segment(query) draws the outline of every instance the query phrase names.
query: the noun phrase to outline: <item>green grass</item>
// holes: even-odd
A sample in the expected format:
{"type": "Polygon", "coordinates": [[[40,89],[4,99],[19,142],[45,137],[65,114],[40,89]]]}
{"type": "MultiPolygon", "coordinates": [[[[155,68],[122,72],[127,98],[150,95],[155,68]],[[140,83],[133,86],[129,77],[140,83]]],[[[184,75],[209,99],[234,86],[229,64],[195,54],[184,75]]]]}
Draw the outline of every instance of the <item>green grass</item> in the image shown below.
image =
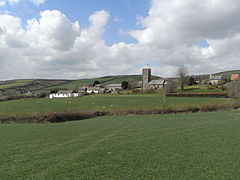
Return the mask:
{"type": "Polygon", "coordinates": [[[0,125],[0,179],[92,179],[122,179],[126,180],[155,179],[176,179],[180,180],[191,179],[205,180],[238,179],[240,175],[240,115],[240,111],[233,112],[204,113],[175,115],[146,116],[106,117],[100,117],[82,121],[78,121],[58,124],[18,124],[0,125]]]}
{"type": "Polygon", "coordinates": [[[185,87],[184,92],[191,92],[198,93],[213,92],[223,92],[222,90],[218,89],[208,89],[206,85],[196,85],[192,86],[189,86],[185,87]]]}
{"type": "Polygon", "coordinates": [[[234,74],[239,74],[240,72],[240,70],[234,70],[230,71],[220,72],[213,75],[222,76],[225,78],[231,78],[231,75],[234,74]]]}
{"type": "MultiPolygon", "coordinates": [[[[78,98],[50,99],[47,98],[41,99],[34,98],[0,102],[0,114],[23,113],[47,112],[66,111],[73,111],[90,109],[97,110],[103,110],[109,111],[113,110],[136,109],[146,109],[157,108],[162,107],[162,96],[159,94],[141,94],[139,95],[94,95],[86,96],[78,98]]],[[[175,107],[184,105],[188,104],[189,105],[195,105],[199,106],[205,103],[217,102],[221,103],[222,102],[228,101],[228,99],[216,98],[208,98],[188,97],[190,98],[184,97],[167,97],[166,102],[167,106],[175,106],[175,107]]]]}
{"type": "Polygon", "coordinates": [[[12,87],[23,86],[31,82],[33,80],[15,80],[11,81],[8,81],[3,84],[0,84],[0,89],[11,88],[12,87]]]}

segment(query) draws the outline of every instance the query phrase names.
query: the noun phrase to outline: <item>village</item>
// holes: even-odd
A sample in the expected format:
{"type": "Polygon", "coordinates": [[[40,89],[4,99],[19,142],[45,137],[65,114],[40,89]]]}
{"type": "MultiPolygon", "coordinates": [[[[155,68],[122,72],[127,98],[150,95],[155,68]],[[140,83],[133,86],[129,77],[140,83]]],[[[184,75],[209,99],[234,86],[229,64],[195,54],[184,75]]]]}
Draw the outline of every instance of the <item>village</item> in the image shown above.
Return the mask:
{"type": "MultiPolygon", "coordinates": [[[[129,82],[125,81],[121,83],[115,84],[102,85],[100,81],[96,81],[89,85],[88,86],[84,86],[78,87],[78,90],[59,90],[55,93],[48,94],[50,99],[57,98],[70,98],[79,97],[90,94],[106,94],[110,93],[115,94],[119,93],[121,90],[125,90],[129,88],[129,82]]],[[[142,81],[139,81],[137,85],[133,87],[131,87],[132,89],[143,90],[161,90],[168,86],[171,86],[171,84],[175,84],[174,88],[176,89],[176,87],[179,82],[179,78],[164,78],[152,79],[152,75],[151,68],[143,68],[142,71],[142,81]]],[[[216,85],[221,85],[226,84],[227,82],[240,80],[240,74],[231,74],[231,78],[227,79],[222,76],[218,75],[211,75],[210,74],[208,78],[199,78],[199,76],[192,76],[186,77],[191,80],[192,80],[192,85],[195,84],[206,84],[210,86],[208,87],[213,87],[216,85]]],[[[226,89],[223,86],[222,87],[222,89],[226,89]]]]}

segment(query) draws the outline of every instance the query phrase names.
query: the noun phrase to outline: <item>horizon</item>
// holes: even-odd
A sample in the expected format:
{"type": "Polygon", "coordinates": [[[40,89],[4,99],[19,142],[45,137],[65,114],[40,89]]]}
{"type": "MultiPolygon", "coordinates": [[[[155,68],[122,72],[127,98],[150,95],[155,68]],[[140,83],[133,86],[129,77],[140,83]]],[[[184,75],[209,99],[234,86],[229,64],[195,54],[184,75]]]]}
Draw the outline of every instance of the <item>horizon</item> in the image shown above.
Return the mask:
{"type": "MultiPolygon", "coordinates": [[[[66,79],[58,78],[60,79],[44,78],[34,78],[18,79],[10,79],[0,80],[0,82],[2,81],[6,81],[23,80],[54,80],[52,81],[56,80],[61,81],[59,80],[72,81],[78,80],[95,79],[108,77],[125,76],[142,76],[142,74],[126,74],[124,75],[110,75],[95,77],[86,78],[74,79],[66,79]]],[[[219,72],[216,72],[208,74],[189,74],[186,76],[204,76],[213,75],[217,74],[230,72],[233,71],[240,71],[240,70],[235,69],[237,70],[231,70],[219,72]]],[[[160,76],[153,74],[150,76],[156,76],[162,78],[179,78],[176,76],[160,76]]]]}
{"type": "Polygon", "coordinates": [[[240,2],[236,0],[203,1],[191,0],[179,3],[178,0],[161,1],[157,0],[122,0],[115,2],[108,0],[92,0],[88,1],[78,0],[67,1],[45,0],[0,0],[0,80],[29,79],[86,79],[97,77],[136,74],[140,74],[139,69],[149,63],[155,75],[166,77],[174,77],[179,66],[186,65],[189,70],[189,74],[195,74],[202,75],[217,72],[230,71],[234,69],[240,69],[239,55],[240,39],[239,13],[240,2]]]}

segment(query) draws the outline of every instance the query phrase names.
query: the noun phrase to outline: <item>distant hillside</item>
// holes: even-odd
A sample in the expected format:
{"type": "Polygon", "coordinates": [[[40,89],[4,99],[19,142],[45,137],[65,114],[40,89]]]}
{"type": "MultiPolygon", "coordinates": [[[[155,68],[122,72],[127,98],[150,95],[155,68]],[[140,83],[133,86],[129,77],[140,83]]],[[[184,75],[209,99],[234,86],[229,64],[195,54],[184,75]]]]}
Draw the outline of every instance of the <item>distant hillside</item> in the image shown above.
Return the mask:
{"type": "Polygon", "coordinates": [[[230,78],[231,76],[231,74],[236,74],[240,73],[240,70],[233,70],[229,71],[221,72],[213,74],[214,75],[223,76],[225,78],[230,78]]]}
{"type": "MultiPolygon", "coordinates": [[[[18,80],[0,81],[0,96],[4,96],[20,94],[27,93],[28,91],[33,92],[48,92],[53,89],[74,89],[80,86],[90,85],[94,83],[94,81],[98,81],[102,83],[104,85],[116,83],[120,83],[123,81],[128,81],[130,84],[135,85],[140,81],[142,80],[142,76],[140,75],[121,75],[117,76],[108,76],[96,78],[87,79],[73,80],[67,80],[45,79],[32,79],[18,80]]],[[[229,71],[221,72],[213,74],[214,75],[221,75],[225,77],[223,78],[230,78],[231,74],[240,73],[240,70],[232,70],[234,71],[229,71]]],[[[209,77],[209,75],[198,75],[200,76],[195,76],[198,77],[205,78],[205,79],[209,77]]],[[[155,79],[162,78],[157,76],[152,76],[152,79],[155,79]]]]}
{"type": "MultiPolygon", "coordinates": [[[[0,81],[0,94],[5,95],[13,95],[21,93],[25,93],[29,91],[34,92],[48,92],[53,89],[74,89],[80,86],[84,86],[93,84],[95,82],[93,81],[98,81],[102,83],[104,85],[115,83],[120,83],[123,81],[127,81],[131,84],[134,85],[138,83],[138,82],[142,80],[142,76],[140,75],[120,75],[118,76],[110,76],[95,78],[90,79],[70,80],[56,80],[40,79],[16,80],[4,81],[0,81]]],[[[156,76],[152,76],[152,79],[156,79],[161,78],[156,76]]]]}

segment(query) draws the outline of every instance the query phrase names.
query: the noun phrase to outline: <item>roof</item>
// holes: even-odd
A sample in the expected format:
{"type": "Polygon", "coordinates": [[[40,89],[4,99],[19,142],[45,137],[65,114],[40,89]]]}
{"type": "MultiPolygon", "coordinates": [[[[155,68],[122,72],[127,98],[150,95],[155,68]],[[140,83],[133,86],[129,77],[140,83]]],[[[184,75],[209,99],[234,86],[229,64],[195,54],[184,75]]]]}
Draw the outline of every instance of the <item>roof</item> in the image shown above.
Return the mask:
{"type": "Polygon", "coordinates": [[[106,86],[108,87],[121,87],[121,84],[110,84],[108,85],[106,86]]]}
{"type": "Polygon", "coordinates": [[[222,76],[212,76],[208,79],[211,80],[222,80],[222,76]]]}
{"type": "Polygon", "coordinates": [[[92,88],[88,88],[87,91],[97,91],[101,88],[94,87],[92,88]]]}
{"type": "Polygon", "coordinates": [[[240,74],[233,74],[232,73],[231,78],[232,81],[239,80],[240,78],[240,74]]]}
{"type": "Polygon", "coordinates": [[[66,94],[73,93],[73,90],[60,90],[56,93],[59,94],[66,94]]]}
{"type": "Polygon", "coordinates": [[[149,82],[149,85],[163,85],[165,82],[165,80],[153,80],[149,82]]]}

